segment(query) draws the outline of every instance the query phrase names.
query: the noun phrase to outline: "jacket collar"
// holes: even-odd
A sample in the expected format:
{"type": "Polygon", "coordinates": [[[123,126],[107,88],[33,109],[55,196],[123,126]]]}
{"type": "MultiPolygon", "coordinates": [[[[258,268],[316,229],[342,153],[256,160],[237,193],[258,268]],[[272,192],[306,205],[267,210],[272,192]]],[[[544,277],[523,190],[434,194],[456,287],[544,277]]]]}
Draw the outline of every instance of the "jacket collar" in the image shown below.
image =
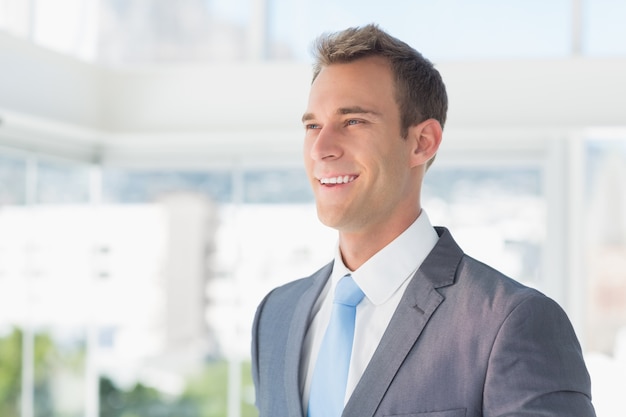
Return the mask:
{"type": "MultiPolygon", "coordinates": [[[[369,364],[344,409],[343,416],[373,417],[390,384],[430,318],[444,299],[437,289],[454,284],[458,266],[464,254],[446,228],[435,227],[440,239],[412,278],[384,335],[369,364]]],[[[292,319],[288,335],[285,362],[285,388],[287,395],[288,415],[303,417],[302,395],[300,389],[300,356],[305,335],[311,319],[310,314],[314,304],[331,274],[333,266],[332,261],[310,277],[310,286],[303,293],[298,302],[299,306],[292,319]]]]}
{"type": "Polygon", "coordinates": [[[303,417],[303,413],[302,394],[299,389],[300,385],[300,359],[303,343],[309,324],[312,319],[311,312],[316,301],[330,276],[333,266],[333,261],[319,270],[310,277],[310,286],[302,294],[298,302],[298,305],[292,318],[288,335],[285,360],[285,375],[284,377],[288,411],[287,415],[303,417]]]}
{"type": "Polygon", "coordinates": [[[429,320],[444,299],[437,289],[454,284],[458,266],[464,254],[446,228],[436,228],[440,237],[438,242],[411,280],[374,355],[346,405],[343,415],[365,417],[373,416],[396,374],[429,320]]]}

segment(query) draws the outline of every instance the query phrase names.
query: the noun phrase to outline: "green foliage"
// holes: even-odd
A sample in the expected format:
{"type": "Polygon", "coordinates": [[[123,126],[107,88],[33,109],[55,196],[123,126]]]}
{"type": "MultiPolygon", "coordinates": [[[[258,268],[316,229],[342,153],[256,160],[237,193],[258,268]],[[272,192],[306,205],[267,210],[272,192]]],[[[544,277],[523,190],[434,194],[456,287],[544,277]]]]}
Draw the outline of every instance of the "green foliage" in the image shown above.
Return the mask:
{"type": "Polygon", "coordinates": [[[101,378],[100,383],[100,417],[142,417],[146,416],[155,417],[196,417],[197,415],[186,403],[178,401],[171,403],[164,398],[158,391],[154,389],[141,384],[136,384],[130,391],[124,391],[120,389],[108,378],[101,378]]]}
{"type": "MultiPolygon", "coordinates": [[[[54,400],[51,390],[55,373],[60,369],[67,370],[80,375],[84,367],[84,348],[61,351],[48,334],[44,333],[37,333],[33,336],[34,348],[33,356],[34,372],[33,379],[34,387],[34,411],[35,417],[46,417],[50,416],[65,417],[55,410],[54,400]]],[[[22,354],[24,335],[20,329],[15,328],[0,340],[0,417],[19,417],[22,376],[22,354]]]]}
{"type": "MultiPolygon", "coordinates": [[[[124,391],[119,388],[110,380],[106,378],[101,378],[100,389],[100,417],[227,417],[228,384],[229,366],[225,360],[208,362],[198,373],[189,378],[185,392],[178,398],[169,398],[156,390],[140,384],[135,385],[131,390],[124,391]]],[[[245,363],[241,366],[242,386],[241,417],[254,417],[258,415],[251,399],[253,390],[249,363],[245,363]]]]}
{"type": "Polygon", "coordinates": [[[221,417],[227,415],[228,375],[228,365],[226,361],[213,361],[206,364],[202,370],[189,380],[183,398],[198,404],[200,412],[200,417],[221,417]]]}
{"type": "MultiPolygon", "coordinates": [[[[188,378],[187,385],[180,397],[172,398],[152,388],[138,383],[129,390],[120,389],[109,379],[103,377],[100,381],[100,417],[227,417],[229,363],[224,360],[207,361],[199,371],[188,378]]],[[[79,375],[84,371],[84,346],[65,348],[56,345],[51,337],[45,334],[35,334],[34,339],[34,366],[35,400],[34,409],[36,417],[61,416],[55,406],[51,390],[55,373],[60,369],[79,375]]],[[[0,339],[0,417],[19,417],[22,371],[22,351],[23,335],[21,330],[14,329],[0,339]]],[[[241,379],[241,417],[256,417],[257,413],[253,403],[253,387],[249,362],[245,362],[240,365],[241,379]]]]}
{"type": "MultiPolygon", "coordinates": [[[[8,417],[19,417],[22,376],[22,358],[23,332],[15,327],[10,334],[4,338],[0,339],[0,415],[8,417]]],[[[48,336],[43,334],[37,334],[34,339],[34,377],[35,413],[36,417],[47,417],[51,402],[48,377],[50,373],[48,359],[54,351],[54,344],[48,336]]]]}
{"type": "Polygon", "coordinates": [[[251,362],[247,361],[242,364],[242,390],[243,400],[241,413],[242,417],[258,417],[258,411],[254,403],[255,396],[253,380],[252,381],[251,362]]]}
{"type": "Polygon", "coordinates": [[[0,339],[0,415],[4,417],[19,417],[19,399],[21,386],[21,362],[22,336],[20,330],[14,329],[5,337],[0,339]]]}
{"type": "MultiPolygon", "coordinates": [[[[201,409],[200,417],[227,417],[228,382],[229,366],[227,361],[222,360],[207,363],[201,372],[200,372],[193,378],[189,380],[187,388],[183,397],[200,405],[201,409]]],[[[257,412],[253,402],[254,393],[251,372],[251,366],[249,362],[244,362],[241,366],[241,395],[240,404],[242,417],[253,417],[257,416],[257,412]]]]}

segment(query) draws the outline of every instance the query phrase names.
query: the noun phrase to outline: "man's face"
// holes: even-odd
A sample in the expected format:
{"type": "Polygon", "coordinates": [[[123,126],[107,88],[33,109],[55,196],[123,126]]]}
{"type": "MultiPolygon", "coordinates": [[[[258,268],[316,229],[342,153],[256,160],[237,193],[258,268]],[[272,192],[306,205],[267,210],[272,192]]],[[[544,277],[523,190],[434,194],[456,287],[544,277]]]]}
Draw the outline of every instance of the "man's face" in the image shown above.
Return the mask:
{"type": "Polygon", "coordinates": [[[303,123],[305,127],[304,156],[305,166],[316,200],[318,215],[323,223],[342,232],[357,233],[367,233],[381,231],[399,217],[415,217],[419,213],[418,188],[410,167],[411,141],[401,137],[399,108],[394,97],[394,80],[388,63],[381,57],[369,57],[345,64],[333,64],[322,69],[312,85],[307,109],[303,117],[303,123]]]}

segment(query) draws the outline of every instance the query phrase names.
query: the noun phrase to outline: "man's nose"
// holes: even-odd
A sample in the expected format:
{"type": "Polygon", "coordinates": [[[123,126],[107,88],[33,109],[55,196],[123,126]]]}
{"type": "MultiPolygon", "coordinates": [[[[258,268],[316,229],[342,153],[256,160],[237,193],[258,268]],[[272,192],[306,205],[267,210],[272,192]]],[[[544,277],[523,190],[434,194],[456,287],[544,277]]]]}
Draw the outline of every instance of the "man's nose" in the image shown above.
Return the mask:
{"type": "Polygon", "coordinates": [[[326,125],[321,128],[314,139],[310,151],[310,157],[315,160],[325,160],[337,158],[341,156],[343,152],[341,146],[340,135],[333,126],[326,125]]]}

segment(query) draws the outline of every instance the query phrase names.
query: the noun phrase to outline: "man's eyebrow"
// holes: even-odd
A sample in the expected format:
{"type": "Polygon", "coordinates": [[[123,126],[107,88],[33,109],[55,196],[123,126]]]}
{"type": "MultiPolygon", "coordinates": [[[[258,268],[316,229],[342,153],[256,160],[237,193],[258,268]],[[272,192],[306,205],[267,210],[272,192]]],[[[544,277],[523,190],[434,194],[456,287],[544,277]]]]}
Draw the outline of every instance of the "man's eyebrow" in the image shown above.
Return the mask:
{"type": "MultiPolygon", "coordinates": [[[[336,114],[338,115],[361,114],[368,114],[376,116],[380,116],[381,113],[358,106],[352,106],[350,107],[344,107],[337,109],[336,114]]],[[[302,117],[302,122],[304,122],[315,119],[315,115],[312,113],[305,113],[302,117]]]]}
{"type": "Polygon", "coordinates": [[[353,106],[349,107],[340,108],[335,112],[339,115],[356,114],[369,114],[378,116],[381,114],[377,112],[372,110],[371,110],[358,106],[353,106]]]}

